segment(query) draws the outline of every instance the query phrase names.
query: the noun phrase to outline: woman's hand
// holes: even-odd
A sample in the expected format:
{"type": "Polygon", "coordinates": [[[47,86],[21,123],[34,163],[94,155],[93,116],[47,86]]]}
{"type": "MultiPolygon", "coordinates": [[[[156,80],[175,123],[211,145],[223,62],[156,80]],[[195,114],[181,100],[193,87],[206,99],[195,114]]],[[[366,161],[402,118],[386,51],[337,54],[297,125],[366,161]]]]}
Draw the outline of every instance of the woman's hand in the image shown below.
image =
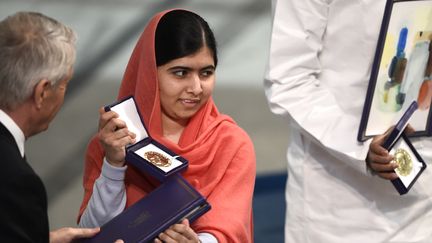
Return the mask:
{"type": "Polygon", "coordinates": [[[105,112],[103,106],[100,110],[99,128],[98,137],[105,151],[105,155],[108,162],[112,165],[118,167],[122,167],[125,162],[125,147],[126,145],[135,143],[135,139],[136,135],[128,130],[125,122],[119,119],[118,118],[118,114],[112,111],[105,112]]]}
{"type": "Polygon", "coordinates": [[[190,226],[188,221],[189,220],[185,219],[179,224],[175,224],[163,232],[159,234],[158,238],[157,238],[153,241],[156,243],[163,243],[161,242],[168,243],[198,243],[200,242],[198,236],[190,226]]]}

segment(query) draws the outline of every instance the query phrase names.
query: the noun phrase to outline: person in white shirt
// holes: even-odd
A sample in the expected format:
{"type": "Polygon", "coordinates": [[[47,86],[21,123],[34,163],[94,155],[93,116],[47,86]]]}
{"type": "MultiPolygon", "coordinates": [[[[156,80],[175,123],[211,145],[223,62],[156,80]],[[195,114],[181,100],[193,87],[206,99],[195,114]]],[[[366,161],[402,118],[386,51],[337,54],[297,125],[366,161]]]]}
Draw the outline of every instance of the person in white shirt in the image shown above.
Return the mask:
{"type": "MultiPolygon", "coordinates": [[[[401,197],[389,180],[398,177],[393,173],[384,173],[395,168],[391,155],[381,147],[384,134],[360,144],[356,139],[385,5],[386,0],[275,0],[273,7],[273,20],[269,59],[264,83],[269,106],[273,113],[286,117],[289,125],[289,142],[287,155],[288,167],[288,177],[286,189],[286,208],[285,241],[298,243],[317,242],[331,243],[344,242],[432,242],[432,188],[429,184],[432,180],[432,172],[426,169],[408,194],[401,197]],[[374,171],[375,176],[367,170],[374,171]]],[[[430,139],[422,138],[414,141],[415,146],[426,161],[431,161],[430,139]]]]}

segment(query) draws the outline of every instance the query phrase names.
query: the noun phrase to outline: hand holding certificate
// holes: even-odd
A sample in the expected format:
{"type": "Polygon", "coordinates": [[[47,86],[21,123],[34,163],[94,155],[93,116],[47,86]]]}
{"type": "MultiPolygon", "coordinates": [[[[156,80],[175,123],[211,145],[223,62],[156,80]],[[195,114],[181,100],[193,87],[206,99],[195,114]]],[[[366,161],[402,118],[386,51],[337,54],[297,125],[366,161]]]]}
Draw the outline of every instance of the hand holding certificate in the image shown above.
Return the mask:
{"type": "Polygon", "coordinates": [[[210,209],[210,206],[202,195],[197,191],[181,176],[173,175],[157,188],[148,195],[102,226],[100,233],[90,239],[83,239],[81,243],[98,243],[113,242],[118,239],[122,239],[125,243],[132,242],[151,242],[162,232],[174,224],[178,223],[187,218],[191,223],[210,209]]]}

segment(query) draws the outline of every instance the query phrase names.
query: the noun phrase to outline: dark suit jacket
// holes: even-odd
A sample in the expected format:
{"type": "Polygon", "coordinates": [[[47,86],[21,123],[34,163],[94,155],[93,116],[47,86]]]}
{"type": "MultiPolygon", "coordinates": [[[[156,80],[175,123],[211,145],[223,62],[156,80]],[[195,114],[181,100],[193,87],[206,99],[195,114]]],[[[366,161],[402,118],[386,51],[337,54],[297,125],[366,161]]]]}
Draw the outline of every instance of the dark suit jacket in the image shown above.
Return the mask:
{"type": "Polygon", "coordinates": [[[44,186],[40,178],[34,171],[24,158],[22,158],[16,143],[11,133],[0,122],[0,241],[13,243],[30,242],[45,243],[49,242],[49,229],[47,211],[47,198],[44,186]]]}

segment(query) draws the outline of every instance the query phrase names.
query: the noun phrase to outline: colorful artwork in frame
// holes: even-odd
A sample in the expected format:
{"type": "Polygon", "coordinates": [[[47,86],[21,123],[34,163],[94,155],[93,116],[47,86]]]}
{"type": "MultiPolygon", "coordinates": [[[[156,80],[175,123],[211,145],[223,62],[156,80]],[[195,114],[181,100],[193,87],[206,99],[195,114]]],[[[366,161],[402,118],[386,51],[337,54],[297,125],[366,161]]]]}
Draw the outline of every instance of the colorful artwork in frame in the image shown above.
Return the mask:
{"type": "Polygon", "coordinates": [[[370,137],[383,133],[397,121],[412,102],[417,101],[419,108],[415,113],[410,121],[411,126],[417,131],[412,136],[432,136],[431,112],[432,92],[432,0],[410,0],[400,1],[388,0],[385,11],[371,75],[358,136],[358,141],[363,141],[370,137]]]}

